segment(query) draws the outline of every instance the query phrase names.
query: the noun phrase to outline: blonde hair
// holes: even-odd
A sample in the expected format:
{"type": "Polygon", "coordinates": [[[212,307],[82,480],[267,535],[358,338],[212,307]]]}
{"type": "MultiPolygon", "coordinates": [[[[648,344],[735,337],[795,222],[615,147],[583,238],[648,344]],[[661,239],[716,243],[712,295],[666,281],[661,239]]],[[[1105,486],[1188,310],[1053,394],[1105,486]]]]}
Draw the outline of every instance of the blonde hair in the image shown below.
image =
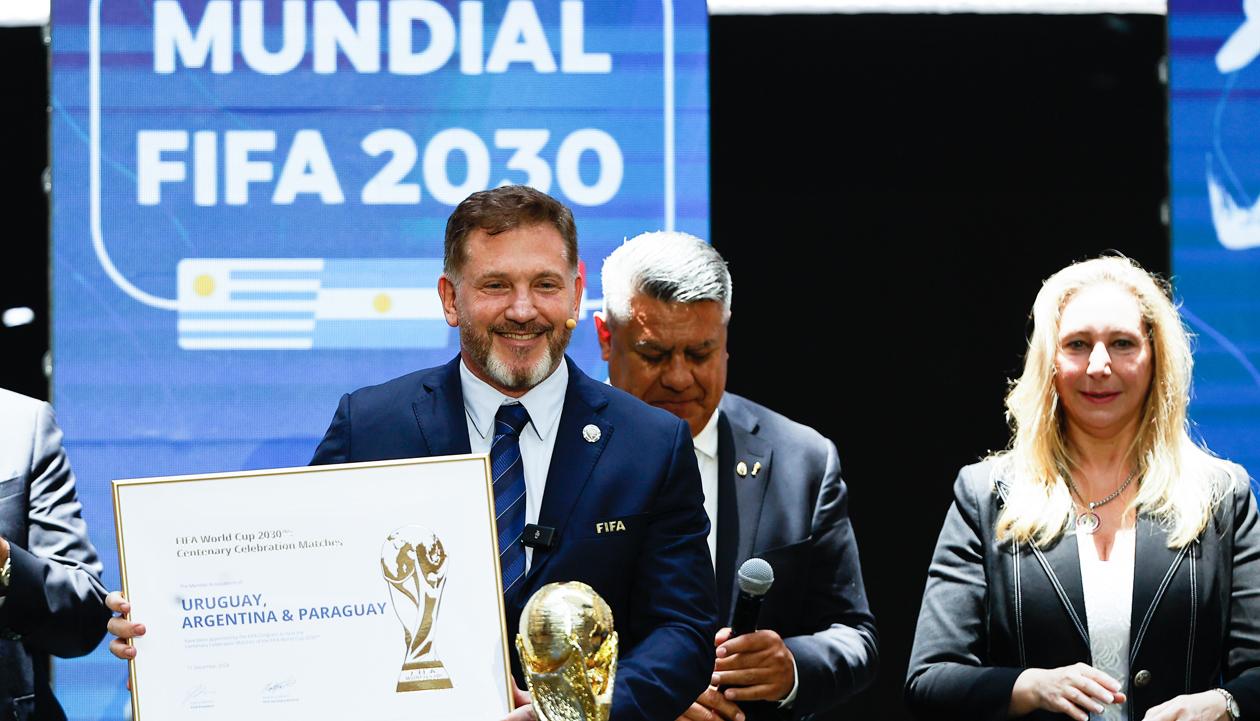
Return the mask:
{"type": "Polygon", "coordinates": [[[1033,326],[1022,375],[1013,383],[1006,397],[1006,416],[1013,433],[1008,449],[990,456],[995,462],[995,478],[1006,483],[1006,501],[997,521],[997,539],[1046,545],[1063,533],[1072,514],[1072,500],[1064,478],[1076,465],[1066,443],[1062,413],[1054,380],[1059,325],[1062,311],[1073,295],[1088,287],[1109,283],[1129,291],[1137,301],[1152,355],[1152,380],[1130,452],[1141,482],[1129,509],[1140,508],[1159,519],[1169,533],[1169,547],[1179,548],[1193,542],[1209,523],[1213,509],[1228,487],[1227,481],[1238,482],[1228,465],[1195,444],[1187,433],[1187,413],[1193,366],[1189,336],[1172,301],[1169,286],[1126,257],[1102,257],[1070,265],[1048,278],[1036,297],[1032,312],[1033,326]]]}

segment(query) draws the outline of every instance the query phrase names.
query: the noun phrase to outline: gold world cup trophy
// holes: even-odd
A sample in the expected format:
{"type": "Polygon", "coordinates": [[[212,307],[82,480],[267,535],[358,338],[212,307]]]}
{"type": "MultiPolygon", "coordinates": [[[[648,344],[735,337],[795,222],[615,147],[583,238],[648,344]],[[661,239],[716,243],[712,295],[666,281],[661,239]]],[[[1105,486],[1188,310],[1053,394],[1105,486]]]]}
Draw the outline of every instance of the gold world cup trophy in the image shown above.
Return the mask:
{"type": "Polygon", "coordinates": [[[382,572],[388,585],[393,608],[403,626],[406,650],[396,689],[397,693],[452,688],[453,684],[445,667],[434,652],[433,633],[446,581],[446,553],[441,542],[434,533],[420,526],[410,525],[395,530],[384,542],[381,553],[382,572]]]}
{"type": "Polygon", "coordinates": [[[523,609],[516,643],[537,721],[607,721],[611,707],[618,652],[618,639],[610,607],[589,585],[579,582],[546,584],[532,596],[523,609]]]}

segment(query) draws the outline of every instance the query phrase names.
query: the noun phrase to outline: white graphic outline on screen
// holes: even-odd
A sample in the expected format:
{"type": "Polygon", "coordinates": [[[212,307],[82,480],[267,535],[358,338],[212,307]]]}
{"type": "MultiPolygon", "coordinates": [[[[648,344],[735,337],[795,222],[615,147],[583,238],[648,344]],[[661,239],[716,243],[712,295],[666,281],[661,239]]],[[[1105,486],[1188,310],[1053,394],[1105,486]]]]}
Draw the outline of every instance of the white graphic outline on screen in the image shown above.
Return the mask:
{"type": "MultiPolygon", "coordinates": [[[[178,311],[179,299],[159,297],[141,289],[124,276],[111,259],[104,242],[101,220],[100,102],[100,8],[102,0],[91,0],[89,19],[89,132],[90,154],[89,201],[90,229],[94,251],[108,277],[127,295],[146,305],[165,310],[178,311]]],[[[675,230],[675,131],[674,20],[672,0],[662,0],[663,42],[664,109],[664,178],[665,230],[675,230]]],[[[601,306],[603,300],[586,300],[582,308],[601,306]]]]}
{"type": "Polygon", "coordinates": [[[1243,0],[1244,20],[1223,44],[1214,58],[1217,71],[1225,76],[1225,84],[1215,109],[1212,121],[1212,152],[1207,153],[1205,174],[1212,222],[1219,243],[1228,250],[1244,250],[1260,246],[1260,202],[1253,202],[1235,173],[1223,149],[1221,126],[1222,118],[1239,73],[1251,64],[1260,53],[1260,0],[1243,0]],[[1218,175],[1217,165],[1234,191],[1230,190],[1218,175]],[[1241,203],[1235,197],[1235,192],[1242,198],[1241,203]]]}

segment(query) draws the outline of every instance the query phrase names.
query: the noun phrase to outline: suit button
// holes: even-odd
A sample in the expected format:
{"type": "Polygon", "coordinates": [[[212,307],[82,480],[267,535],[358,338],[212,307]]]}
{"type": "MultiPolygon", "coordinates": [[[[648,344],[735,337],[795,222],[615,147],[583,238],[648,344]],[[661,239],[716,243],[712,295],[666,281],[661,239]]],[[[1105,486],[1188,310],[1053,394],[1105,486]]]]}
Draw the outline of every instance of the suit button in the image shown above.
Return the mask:
{"type": "Polygon", "coordinates": [[[1150,684],[1152,675],[1150,671],[1146,670],[1139,670],[1134,676],[1134,685],[1139,688],[1144,688],[1150,684]]]}

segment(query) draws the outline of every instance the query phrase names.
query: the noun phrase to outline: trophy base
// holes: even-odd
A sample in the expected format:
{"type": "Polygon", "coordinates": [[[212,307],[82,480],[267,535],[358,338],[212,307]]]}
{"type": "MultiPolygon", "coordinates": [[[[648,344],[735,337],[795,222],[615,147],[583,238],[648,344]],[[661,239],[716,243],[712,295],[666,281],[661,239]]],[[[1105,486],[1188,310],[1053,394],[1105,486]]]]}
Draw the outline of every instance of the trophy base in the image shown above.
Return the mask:
{"type": "Polygon", "coordinates": [[[397,683],[396,692],[406,692],[454,688],[450,678],[443,664],[439,661],[424,661],[404,664],[397,683]]]}

